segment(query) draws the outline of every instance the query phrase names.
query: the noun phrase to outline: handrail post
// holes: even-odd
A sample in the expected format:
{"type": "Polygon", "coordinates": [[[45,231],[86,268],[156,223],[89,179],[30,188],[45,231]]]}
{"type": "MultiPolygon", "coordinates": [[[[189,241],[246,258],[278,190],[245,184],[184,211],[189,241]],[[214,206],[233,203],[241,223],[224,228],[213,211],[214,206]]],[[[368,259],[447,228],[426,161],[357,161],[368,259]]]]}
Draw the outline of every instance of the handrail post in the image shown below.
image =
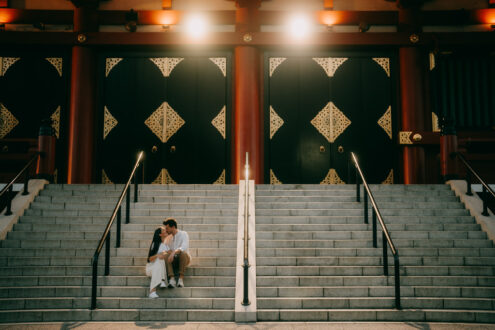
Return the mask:
{"type": "Polygon", "coordinates": [[[29,170],[30,166],[26,169],[25,174],[24,187],[22,195],[24,196],[29,194],[28,190],[29,174],[29,170]]]}
{"type": "Polygon", "coordinates": [[[248,152],[246,152],[245,173],[245,191],[244,214],[244,257],[243,274],[244,278],[243,285],[243,298],[242,305],[246,306],[250,304],[248,293],[248,279],[249,277],[248,270],[250,266],[249,263],[249,248],[248,244],[249,238],[248,224],[249,208],[249,157],[248,152]]]}
{"type": "Polygon", "coordinates": [[[373,247],[376,248],[377,246],[377,228],[376,217],[376,213],[374,208],[372,208],[372,221],[373,239],[373,247]]]}
{"type": "Polygon", "coordinates": [[[359,202],[360,202],[360,188],[359,175],[357,167],[355,167],[356,184],[356,201],[359,202]]]}
{"type": "Polygon", "coordinates": [[[4,215],[8,216],[13,214],[12,211],[11,206],[12,208],[12,203],[13,195],[12,197],[13,189],[13,185],[12,185],[8,188],[7,205],[7,209],[4,215]]]}
{"type": "Polygon", "coordinates": [[[91,310],[94,310],[96,307],[97,286],[97,282],[98,262],[98,256],[96,253],[93,257],[92,264],[92,289],[91,306],[91,310]]]}
{"type": "Polygon", "coordinates": [[[110,242],[111,232],[109,232],[106,239],[105,256],[105,276],[108,276],[109,274],[110,262],[110,242]]]}
{"type": "Polygon", "coordinates": [[[467,187],[467,191],[466,195],[471,196],[473,195],[472,191],[471,182],[471,174],[469,170],[468,169],[466,176],[467,187]]]}
{"type": "Polygon", "coordinates": [[[129,224],[130,220],[130,193],[129,189],[127,189],[126,196],[126,224],[129,224]]]}
{"type": "Polygon", "coordinates": [[[121,243],[121,207],[119,207],[117,215],[117,224],[116,241],[116,248],[119,248],[121,243]]]}
{"type": "Polygon", "coordinates": [[[397,252],[394,256],[394,264],[395,268],[394,272],[395,278],[395,299],[396,307],[397,309],[401,309],[401,303],[400,284],[400,266],[398,253],[397,252]]]}
{"type": "Polygon", "coordinates": [[[135,172],[133,177],[134,181],[134,203],[137,203],[138,201],[138,185],[137,176],[135,172]]]}
{"type": "Polygon", "coordinates": [[[387,276],[388,276],[388,255],[387,246],[387,242],[384,231],[382,231],[382,237],[383,253],[383,257],[384,275],[387,276]]]}
{"type": "Polygon", "coordinates": [[[485,216],[489,216],[487,205],[488,204],[487,201],[488,197],[487,190],[485,186],[483,186],[482,196],[483,206],[483,210],[482,215],[485,216]]]}
{"type": "Polygon", "coordinates": [[[364,210],[364,223],[367,224],[369,223],[368,216],[368,195],[366,190],[365,188],[363,192],[364,210]]]}

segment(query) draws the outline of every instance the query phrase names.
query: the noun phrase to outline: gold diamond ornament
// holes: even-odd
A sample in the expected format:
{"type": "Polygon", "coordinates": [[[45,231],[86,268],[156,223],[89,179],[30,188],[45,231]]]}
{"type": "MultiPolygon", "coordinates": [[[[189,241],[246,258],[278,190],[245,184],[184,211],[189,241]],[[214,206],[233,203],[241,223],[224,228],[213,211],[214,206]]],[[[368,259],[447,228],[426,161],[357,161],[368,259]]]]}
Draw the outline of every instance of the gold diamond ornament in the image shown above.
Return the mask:
{"type": "Polygon", "coordinates": [[[15,116],[1,103],[0,104],[0,139],[4,138],[4,137],[12,131],[19,123],[19,122],[15,116]]]}
{"type": "Polygon", "coordinates": [[[217,115],[211,122],[211,123],[219,132],[222,135],[223,139],[226,139],[226,108],[224,105],[221,110],[217,115]]]}
{"type": "Polygon", "coordinates": [[[276,113],[272,106],[270,106],[270,139],[272,139],[275,134],[278,130],[284,123],[283,119],[276,113]]]}
{"type": "Polygon", "coordinates": [[[163,102],[161,106],[146,119],[145,123],[148,128],[163,142],[161,143],[166,143],[170,137],[171,137],[186,123],[170,106],[167,102],[163,102]]]}
{"type": "Polygon", "coordinates": [[[119,122],[115,119],[106,106],[104,108],[104,126],[103,139],[106,139],[107,136],[110,132],[118,123],[119,122]]]}
{"type": "Polygon", "coordinates": [[[377,122],[380,127],[384,130],[391,140],[392,138],[392,129],[391,110],[391,106],[389,106],[385,113],[382,116],[377,122]]]}
{"type": "Polygon", "coordinates": [[[62,107],[58,106],[54,113],[50,117],[52,121],[52,128],[54,129],[56,137],[59,138],[60,124],[60,114],[61,108],[62,107]]]}
{"type": "Polygon", "coordinates": [[[332,103],[334,102],[330,102],[311,120],[311,124],[331,143],[335,142],[335,141],[346,129],[352,122],[332,103]]]}

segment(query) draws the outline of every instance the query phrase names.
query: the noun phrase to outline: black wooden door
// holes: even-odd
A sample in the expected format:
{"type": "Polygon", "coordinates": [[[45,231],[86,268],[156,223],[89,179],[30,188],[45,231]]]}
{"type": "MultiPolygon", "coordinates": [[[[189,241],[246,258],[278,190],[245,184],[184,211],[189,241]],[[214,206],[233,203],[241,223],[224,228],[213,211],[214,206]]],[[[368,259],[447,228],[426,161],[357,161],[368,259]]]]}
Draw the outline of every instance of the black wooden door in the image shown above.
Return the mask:
{"type": "Polygon", "coordinates": [[[392,118],[393,92],[390,80],[390,59],[386,57],[377,57],[353,55],[345,57],[308,57],[267,57],[267,66],[268,92],[266,114],[266,141],[269,163],[266,174],[271,183],[342,183],[347,182],[349,151],[355,152],[369,181],[374,183],[393,182],[393,170],[395,158],[395,150],[392,140],[392,118]]]}
{"type": "Polygon", "coordinates": [[[145,182],[160,183],[225,183],[230,174],[228,156],[228,143],[230,135],[228,125],[230,104],[228,103],[227,56],[221,57],[192,56],[180,57],[140,57],[105,58],[105,78],[103,94],[103,137],[102,178],[104,182],[122,182],[128,174],[139,150],[145,150],[145,182]]]}

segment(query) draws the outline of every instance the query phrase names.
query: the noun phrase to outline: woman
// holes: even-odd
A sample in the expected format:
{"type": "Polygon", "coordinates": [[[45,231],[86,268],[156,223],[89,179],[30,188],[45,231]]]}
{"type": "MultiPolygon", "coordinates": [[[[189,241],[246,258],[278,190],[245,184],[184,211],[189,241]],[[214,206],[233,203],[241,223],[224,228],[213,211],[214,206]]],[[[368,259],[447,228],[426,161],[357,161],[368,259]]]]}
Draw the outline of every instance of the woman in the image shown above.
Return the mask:
{"type": "Polygon", "coordinates": [[[165,261],[165,254],[169,249],[165,241],[168,235],[164,227],[161,226],[155,230],[152,242],[149,250],[146,268],[146,275],[151,277],[149,298],[159,298],[158,294],[156,293],[156,289],[158,286],[163,287],[167,287],[167,277],[165,261]]]}

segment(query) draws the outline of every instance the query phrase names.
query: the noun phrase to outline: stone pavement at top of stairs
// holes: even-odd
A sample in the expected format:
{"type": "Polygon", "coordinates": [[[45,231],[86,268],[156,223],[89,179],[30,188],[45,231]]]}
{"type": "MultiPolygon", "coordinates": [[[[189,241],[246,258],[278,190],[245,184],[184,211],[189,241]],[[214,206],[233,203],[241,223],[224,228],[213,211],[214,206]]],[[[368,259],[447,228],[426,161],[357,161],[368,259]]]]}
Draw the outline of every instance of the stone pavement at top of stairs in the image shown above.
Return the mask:
{"type": "Polygon", "coordinates": [[[451,323],[434,323],[412,322],[393,322],[383,323],[377,322],[373,323],[365,322],[294,322],[272,323],[259,322],[257,323],[239,324],[227,322],[223,323],[201,323],[197,322],[177,323],[153,322],[67,322],[63,323],[42,323],[6,324],[0,325],[0,330],[9,329],[38,330],[78,329],[83,330],[113,330],[120,329],[124,330],[129,329],[164,329],[173,330],[177,329],[186,330],[205,330],[228,329],[251,329],[290,330],[294,329],[301,330],[317,330],[321,329],[342,330],[356,330],[360,329],[373,330],[410,330],[414,329],[431,330],[490,330],[495,329],[495,325],[491,324],[473,324],[451,323]]]}

